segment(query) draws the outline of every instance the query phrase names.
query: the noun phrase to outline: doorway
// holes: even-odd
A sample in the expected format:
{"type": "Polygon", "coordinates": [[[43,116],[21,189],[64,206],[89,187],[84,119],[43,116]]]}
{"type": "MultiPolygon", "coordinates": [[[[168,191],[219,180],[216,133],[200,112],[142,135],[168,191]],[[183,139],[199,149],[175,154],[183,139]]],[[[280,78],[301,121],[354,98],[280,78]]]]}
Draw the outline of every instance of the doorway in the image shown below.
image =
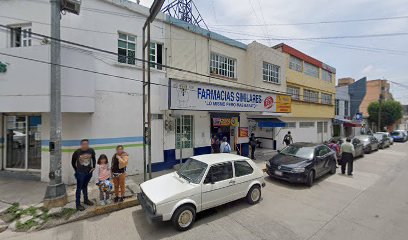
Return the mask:
{"type": "Polygon", "coordinates": [[[4,117],[5,126],[4,132],[5,136],[5,150],[4,154],[5,164],[5,169],[8,170],[37,171],[41,171],[41,116],[29,116],[15,115],[11,116],[9,115],[4,117]]]}

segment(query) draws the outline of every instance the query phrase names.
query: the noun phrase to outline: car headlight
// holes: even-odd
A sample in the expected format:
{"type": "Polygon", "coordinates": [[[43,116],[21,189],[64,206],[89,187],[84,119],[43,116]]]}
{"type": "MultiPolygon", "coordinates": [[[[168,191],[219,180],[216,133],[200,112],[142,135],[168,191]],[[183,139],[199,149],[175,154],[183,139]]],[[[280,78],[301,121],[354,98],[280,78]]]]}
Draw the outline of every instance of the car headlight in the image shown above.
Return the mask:
{"type": "Polygon", "coordinates": [[[305,172],[305,168],[303,167],[296,167],[292,169],[292,172],[295,173],[301,173],[305,172]]]}

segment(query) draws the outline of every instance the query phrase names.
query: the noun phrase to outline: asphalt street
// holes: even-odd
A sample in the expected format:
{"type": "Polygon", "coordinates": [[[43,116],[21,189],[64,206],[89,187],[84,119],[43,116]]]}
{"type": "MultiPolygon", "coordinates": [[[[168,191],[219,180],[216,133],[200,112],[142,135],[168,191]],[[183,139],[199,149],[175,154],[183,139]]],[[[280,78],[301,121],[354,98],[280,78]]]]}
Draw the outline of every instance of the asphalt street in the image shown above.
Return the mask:
{"type": "MultiPolygon", "coordinates": [[[[0,235],[0,239],[7,239],[11,240],[24,239],[36,240],[51,239],[65,240],[70,239],[81,240],[122,239],[229,239],[282,239],[286,240],[299,239],[306,240],[327,239],[334,240],[339,239],[400,240],[406,240],[408,235],[408,189],[406,185],[408,181],[408,143],[395,143],[391,148],[368,154],[364,158],[356,159],[354,176],[350,177],[339,174],[329,175],[317,181],[311,189],[300,185],[295,185],[265,178],[267,184],[262,193],[263,198],[259,204],[252,206],[241,200],[199,214],[196,224],[190,231],[180,233],[174,230],[170,223],[149,224],[140,206],[43,231],[31,233],[13,233],[7,232],[0,235]]],[[[259,160],[259,165],[264,164],[259,160]]]]}

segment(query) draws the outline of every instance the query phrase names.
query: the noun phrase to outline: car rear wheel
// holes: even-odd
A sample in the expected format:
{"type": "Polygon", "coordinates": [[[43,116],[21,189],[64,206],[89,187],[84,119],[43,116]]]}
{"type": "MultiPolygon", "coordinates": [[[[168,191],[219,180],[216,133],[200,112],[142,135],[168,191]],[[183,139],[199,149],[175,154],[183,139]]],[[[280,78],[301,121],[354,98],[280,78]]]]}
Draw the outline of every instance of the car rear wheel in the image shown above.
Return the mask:
{"type": "Polygon", "coordinates": [[[246,198],[247,202],[252,205],[256,204],[260,201],[261,197],[261,189],[259,185],[255,185],[251,187],[251,188],[248,192],[246,198]]]}
{"type": "Polygon", "coordinates": [[[196,214],[195,208],[190,205],[184,205],[180,207],[174,212],[172,219],[173,224],[176,229],[180,231],[185,231],[191,228],[195,220],[196,214]]]}
{"type": "Polygon", "coordinates": [[[314,182],[315,174],[314,170],[312,170],[308,173],[306,181],[306,185],[309,187],[312,187],[314,182]]]}
{"type": "Polygon", "coordinates": [[[336,172],[336,168],[337,168],[335,160],[334,162],[333,160],[330,168],[330,174],[335,174],[336,172]]]}

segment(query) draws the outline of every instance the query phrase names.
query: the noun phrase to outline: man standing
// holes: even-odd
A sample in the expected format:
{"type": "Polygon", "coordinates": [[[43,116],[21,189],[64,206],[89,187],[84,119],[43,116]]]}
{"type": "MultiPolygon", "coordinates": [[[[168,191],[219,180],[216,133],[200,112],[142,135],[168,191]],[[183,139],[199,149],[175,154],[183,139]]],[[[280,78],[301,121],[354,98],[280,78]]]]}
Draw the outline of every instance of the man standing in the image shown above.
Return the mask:
{"type": "Polygon", "coordinates": [[[72,166],[75,171],[75,177],[77,182],[76,195],[76,209],[80,211],[84,211],[86,209],[80,204],[81,194],[81,190],[84,198],[84,204],[89,205],[87,206],[92,206],[93,204],[88,198],[88,191],[87,187],[89,182],[92,177],[92,173],[94,169],[96,164],[95,151],[89,147],[89,139],[83,139],[80,143],[80,148],[75,151],[72,156],[72,166]]]}
{"type": "Polygon", "coordinates": [[[349,176],[352,176],[353,169],[353,165],[355,150],[350,138],[347,138],[345,142],[341,145],[341,170],[342,174],[345,174],[346,166],[347,164],[347,172],[349,176]]]}
{"type": "Polygon", "coordinates": [[[220,146],[220,149],[221,153],[231,153],[231,147],[227,141],[227,137],[223,137],[222,142],[220,146]]]}
{"type": "Polygon", "coordinates": [[[288,133],[284,136],[283,143],[287,144],[285,145],[287,146],[291,144],[292,142],[293,144],[293,139],[291,135],[291,133],[289,130],[288,133]]]}
{"type": "Polygon", "coordinates": [[[249,139],[249,143],[251,148],[251,159],[254,160],[255,160],[255,156],[254,156],[256,148],[257,142],[256,137],[255,139],[255,134],[253,133],[251,133],[251,135],[249,139]]]}

